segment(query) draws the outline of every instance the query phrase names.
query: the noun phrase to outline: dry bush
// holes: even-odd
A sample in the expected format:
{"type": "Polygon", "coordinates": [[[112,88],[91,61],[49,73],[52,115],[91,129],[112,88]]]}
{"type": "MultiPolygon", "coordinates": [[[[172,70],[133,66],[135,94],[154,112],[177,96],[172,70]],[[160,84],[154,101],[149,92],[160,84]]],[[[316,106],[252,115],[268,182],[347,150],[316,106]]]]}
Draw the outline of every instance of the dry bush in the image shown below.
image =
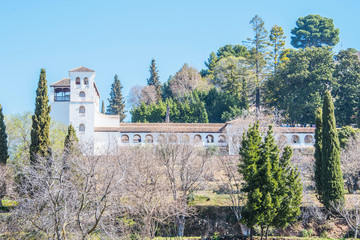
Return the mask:
{"type": "Polygon", "coordinates": [[[359,141],[360,137],[359,134],[354,138],[350,138],[347,143],[345,148],[341,150],[341,166],[343,174],[345,179],[345,183],[349,193],[355,194],[360,188],[359,183],[360,185],[360,163],[359,165],[360,157],[360,146],[359,141]]]}

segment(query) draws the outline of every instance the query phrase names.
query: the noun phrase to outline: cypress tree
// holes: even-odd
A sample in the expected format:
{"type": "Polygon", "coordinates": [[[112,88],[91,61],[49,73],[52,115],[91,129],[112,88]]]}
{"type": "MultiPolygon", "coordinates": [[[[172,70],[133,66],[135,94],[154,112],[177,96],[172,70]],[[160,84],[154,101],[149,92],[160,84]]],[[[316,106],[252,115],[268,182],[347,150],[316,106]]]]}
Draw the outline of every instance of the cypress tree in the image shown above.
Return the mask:
{"type": "Polygon", "coordinates": [[[102,101],[101,113],[104,114],[105,114],[105,108],[104,101],[102,101]]]}
{"type": "Polygon", "coordinates": [[[2,107],[0,104],[0,164],[4,164],[5,165],[9,156],[8,153],[7,139],[6,126],[4,120],[4,116],[2,111],[2,107]]]}
{"type": "Polygon", "coordinates": [[[340,165],[340,146],[336,126],[336,122],[334,112],[334,107],[331,95],[329,91],[326,91],[325,93],[323,105],[322,126],[322,178],[323,202],[326,208],[330,209],[332,202],[344,202],[344,186],[343,177],[340,165]]]}
{"type": "Polygon", "coordinates": [[[37,162],[37,156],[41,156],[45,157],[50,155],[50,151],[49,147],[50,143],[49,135],[50,125],[50,109],[47,88],[46,74],[45,69],[41,69],[40,78],[39,77],[38,87],[36,92],[36,96],[35,111],[32,117],[31,142],[30,147],[30,162],[33,164],[37,162]]]}
{"type": "Polygon", "coordinates": [[[316,191],[318,199],[322,202],[322,196],[323,192],[322,187],[322,139],[322,112],[321,108],[318,108],[315,114],[315,122],[316,126],[315,133],[315,148],[314,157],[315,159],[314,174],[316,191]]]}
{"type": "Polygon", "coordinates": [[[107,112],[111,115],[119,115],[120,117],[120,123],[121,121],[122,123],[126,116],[125,111],[125,102],[124,98],[122,94],[122,90],[123,86],[121,84],[120,80],[119,80],[117,75],[115,75],[114,78],[114,82],[111,89],[109,101],[109,105],[107,108],[107,112]]]}
{"type": "Polygon", "coordinates": [[[160,101],[161,99],[161,95],[162,93],[161,88],[161,84],[159,78],[159,74],[156,66],[155,59],[152,59],[149,71],[150,73],[150,78],[146,80],[149,86],[154,86],[156,90],[157,96],[157,101],[160,101]]]}
{"type": "Polygon", "coordinates": [[[78,145],[79,141],[77,137],[76,132],[73,126],[70,124],[68,127],[68,132],[65,138],[64,143],[64,149],[66,154],[69,154],[74,153],[78,151],[78,145]]]}

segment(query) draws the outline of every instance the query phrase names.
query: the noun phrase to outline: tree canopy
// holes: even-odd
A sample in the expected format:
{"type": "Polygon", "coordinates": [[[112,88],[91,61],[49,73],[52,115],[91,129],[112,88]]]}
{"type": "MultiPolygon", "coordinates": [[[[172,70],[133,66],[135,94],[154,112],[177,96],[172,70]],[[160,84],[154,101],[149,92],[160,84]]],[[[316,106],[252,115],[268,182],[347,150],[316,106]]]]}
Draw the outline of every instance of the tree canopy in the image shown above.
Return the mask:
{"type": "Polygon", "coordinates": [[[332,19],[320,16],[321,15],[310,15],[299,18],[296,23],[296,27],[291,30],[291,34],[294,34],[291,38],[291,45],[296,48],[316,47],[327,46],[335,46],[339,41],[339,29],[335,28],[332,19]]]}
{"type": "Polygon", "coordinates": [[[117,75],[115,75],[114,78],[114,82],[112,85],[111,91],[110,93],[109,104],[107,108],[107,113],[111,115],[119,115],[120,117],[120,123],[121,121],[122,123],[126,116],[125,111],[125,101],[123,96],[122,93],[123,86],[121,84],[120,80],[119,80],[117,75]]]}

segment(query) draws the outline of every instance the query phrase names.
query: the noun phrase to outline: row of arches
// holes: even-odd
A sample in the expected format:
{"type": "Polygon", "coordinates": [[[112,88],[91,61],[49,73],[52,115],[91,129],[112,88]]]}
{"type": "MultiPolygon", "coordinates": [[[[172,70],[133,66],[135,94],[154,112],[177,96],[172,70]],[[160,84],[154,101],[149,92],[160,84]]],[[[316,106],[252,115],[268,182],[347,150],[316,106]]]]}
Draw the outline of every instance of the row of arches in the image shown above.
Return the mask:
{"type": "MultiPolygon", "coordinates": [[[[189,135],[185,134],[181,136],[173,135],[168,136],[168,140],[171,143],[175,143],[179,141],[186,143],[189,143],[191,139],[189,135]]],[[[138,134],[134,134],[132,139],[133,143],[140,143],[143,141],[146,143],[153,143],[154,139],[153,135],[149,134],[145,135],[145,139],[141,139],[143,138],[138,134]]],[[[206,136],[205,141],[207,143],[215,143],[215,139],[213,135],[210,134],[206,136]]],[[[125,134],[124,133],[121,137],[121,142],[124,143],[130,143],[130,140],[129,135],[125,134]]],[[[198,134],[196,134],[193,138],[193,142],[197,143],[201,143],[202,141],[202,136],[198,134]]],[[[219,135],[217,139],[217,143],[226,143],[226,139],[225,135],[219,135]]],[[[165,135],[160,134],[156,139],[158,143],[164,142],[167,138],[165,135]]]]}
{"type": "MultiPolygon", "coordinates": [[[[86,76],[83,80],[83,84],[86,85],[90,84],[89,83],[89,81],[87,77],[86,76]]],[[[81,80],[80,77],[76,77],[76,85],[80,85],[81,84],[81,80]]]]}
{"type": "MultiPolygon", "coordinates": [[[[291,138],[290,143],[293,144],[300,144],[301,142],[300,136],[298,135],[292,135],[291,138]]],[[[313,144],[314,142],[314,137],[311,135],[305,135],[303,143],[304,142],[306,144],[313,144]]],[[[288,142],[288,140],[287,136],[283,135],[280,135],[279,137],[279,141],[284,142],[288,142]]]]}

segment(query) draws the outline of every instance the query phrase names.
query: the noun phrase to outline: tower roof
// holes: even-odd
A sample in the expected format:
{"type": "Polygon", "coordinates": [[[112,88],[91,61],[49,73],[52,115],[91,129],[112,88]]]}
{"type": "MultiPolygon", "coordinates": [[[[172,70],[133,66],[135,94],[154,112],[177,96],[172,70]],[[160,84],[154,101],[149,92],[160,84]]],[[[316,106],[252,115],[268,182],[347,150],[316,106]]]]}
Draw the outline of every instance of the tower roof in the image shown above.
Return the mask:
{"type": "Polygon", "coordinates": [[[83,66],[82,66],[75,68],[69,71],[70,72],[95,72],[95,71],[90,69],[83,66]]]}

